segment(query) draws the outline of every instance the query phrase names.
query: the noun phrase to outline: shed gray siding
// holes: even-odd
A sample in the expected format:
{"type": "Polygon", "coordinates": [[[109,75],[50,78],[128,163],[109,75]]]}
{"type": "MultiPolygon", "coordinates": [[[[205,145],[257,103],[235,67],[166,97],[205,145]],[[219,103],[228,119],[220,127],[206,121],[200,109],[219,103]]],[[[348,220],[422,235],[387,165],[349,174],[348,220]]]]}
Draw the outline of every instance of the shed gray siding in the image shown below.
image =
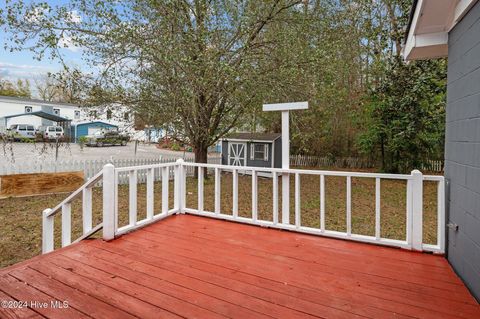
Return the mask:
{"type": "Polygon", "coordinates": [[[224,140],[222,142],[222,165],[228,165],[228,142],[224,140]]]}
{"type": "Polygon", "coordinates": [[[283,139],[279,138],[274,141],[274,167],[277,168],[282,168],[282,140],[283,139]]]}
{"type": "Polygon", "coordinates": [[[445,175],[448,183],[447,192],[448,221],[459,225],[458,231],[448,229],[448,258],[453,267],[476,297],[480,300],[480,1],[476,4],[449,34],[449,49],[446,126],[445,175]]]}
{"type": "MultiPolygon", "coordinates": [[[[272,160],[273,162],[273,167],[277,168],[281,168],[281,139],[280,138],[272,142],[268,141],[262,142],[258,142],[244,141],[239,143],[246,143],[246,166],[255,167],[272,167],[272,160]],[[251,156],[251,144],[268,144],[268,161],[258,160],[252,160],[250,156],[251,156]]],[[[228,160],[228,147],[229,143],[237,143],[236,141],[222,140],[222,165],[229,165],[228,160]]]]}
{"type": "Polygon", "coordinates": [[[272,167],[272,144],[274,143],[268,142],[247,142],[247,165],[245,166],[256,167],[272,167]],[[255,160],[251,159],[251,147],[252,143],[254,145],[259,144],[268,145],[268,161],[260,160],[255,160]]]}

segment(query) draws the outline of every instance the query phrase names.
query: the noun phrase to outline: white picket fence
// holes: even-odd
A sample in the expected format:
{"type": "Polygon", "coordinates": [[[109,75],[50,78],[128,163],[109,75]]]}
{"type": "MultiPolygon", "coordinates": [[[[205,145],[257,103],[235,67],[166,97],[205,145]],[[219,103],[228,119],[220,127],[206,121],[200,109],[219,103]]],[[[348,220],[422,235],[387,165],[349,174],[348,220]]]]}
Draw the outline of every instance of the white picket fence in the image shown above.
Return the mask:
{"type": "Polygon", "coordinates": [[[296,154],[298,155],[290,155],[290,165],[298,167],[327,167],[350,168],[371,168],[375,166],[374,162],[361,158],[349,157],[333,159],[330,157],[325,157],[306,155],[296,154]]]}
{"type": "MultiPolygon", "coordinates": [[[[296,154],[298,155],[290,155],[290,165],[297,167],[323,167],[346,168],[357,169],[372,168],[376,167],[376,162],[366,159],[354,157],[346,157],[338,158],[334,159],[330,157],[325,157],[306,155],[296,154]]],[[[423,171],[436,172],[443,172],[443,168],[444,164],[442,160],[430,160],[419,168],[423,171]]]]}
{"type": "Polygon", "coordinates": [[[429,160],[427,163],[422,165],[421,169],[424,171],[439,172],[443,172],[444,170],[444,161],[438,160],[429,160]]]}
{"type": "MultiPolygon", "coordinates": [[[[0,163],[0,175],[39,173],[65,172],[80,171],[84,171],[85,180],[88,180],[95,176],[107,164],[112,164],[116,167],[124,167],[150,165],[169,163],[175,162],[179,157],[167,156],[162,156],[158,157],[121,159],[121,158],[114,159],[92,160],[69,160],[49,161],[23,162],[9,163],[11,162],[0,163]]],[[[212,156],[208,158],[208,163],[213,164],[221,164],[221,156],[212,156]]],[[[118,180],[119,184],[128,184],[128,175],[120,175],[118,180]]],[[[146,181],[146,174],[139,174],[138,178],[138,182],[143,183],[146,181]]],[[[193,156],[187,156],[184,160],[187,162],[194,162],[193,156]]],[[[189,177],[194,174],[194,169],[192,167],[187,173],[189,177]]],[[[157,173],[155,176],[155,181],[161,180],[157,173]]],[[[172,179],[173,170],[169,175],[172,179]]]]}

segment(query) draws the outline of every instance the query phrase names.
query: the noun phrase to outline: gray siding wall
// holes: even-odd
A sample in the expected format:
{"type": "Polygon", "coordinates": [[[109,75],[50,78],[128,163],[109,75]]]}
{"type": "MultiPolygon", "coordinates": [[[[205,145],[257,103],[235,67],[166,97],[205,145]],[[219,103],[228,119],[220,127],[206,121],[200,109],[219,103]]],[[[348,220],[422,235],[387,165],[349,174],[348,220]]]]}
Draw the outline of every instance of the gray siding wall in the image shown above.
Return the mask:
{"type": "Polygon", "coordinates": [[[226,141],[222,141],[222,165],[228,165],[228,142],[226,141]]]}
{"type": "Polygon", "coordinates": [[[476,297],[480,300],[480,2],[478,2],[454,28],[449,35],[449,49],[446,126],[445,175],[448,183],[447,194],[448,221],[459,225],[458,231],[448,229],[448,258],[453,267],[476,297]]]}
{"type": "Polygon", "coordinates": [[[274,167],[277,168],[281,168],[282,166],[282,140],[283,139],[279,138],[274,141],[274,167]]]}

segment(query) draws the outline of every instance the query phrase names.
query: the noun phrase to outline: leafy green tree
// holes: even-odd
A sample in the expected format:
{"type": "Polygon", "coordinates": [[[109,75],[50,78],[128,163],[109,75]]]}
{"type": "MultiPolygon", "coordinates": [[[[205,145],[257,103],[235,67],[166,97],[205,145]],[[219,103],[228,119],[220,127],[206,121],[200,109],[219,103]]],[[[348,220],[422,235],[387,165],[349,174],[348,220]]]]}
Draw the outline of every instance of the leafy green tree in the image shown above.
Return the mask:
{"type": "Polygon", "coordinates": [[[383,171],[395,173],[405,172],[418,167],[430,159],[438,159],[443,158],[446,85],[446,60],[430,61],[420,61],[406,64],[399,58],[392,60],[390,69],[386,72],[384,81],[370,93],[366,101],[365,118],[366,130],[360,137],[359,142],[361,149],[371,156],[380,155],[383,171]]]}

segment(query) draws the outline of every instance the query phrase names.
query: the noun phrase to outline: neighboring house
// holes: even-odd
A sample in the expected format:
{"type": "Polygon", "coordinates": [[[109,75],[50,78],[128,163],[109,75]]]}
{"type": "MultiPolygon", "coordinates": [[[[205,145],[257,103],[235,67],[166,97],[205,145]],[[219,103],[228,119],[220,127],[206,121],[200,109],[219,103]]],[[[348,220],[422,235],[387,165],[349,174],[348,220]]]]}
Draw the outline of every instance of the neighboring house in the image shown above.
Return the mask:
{"type": "Polygon", "coordinates": [[[57,125],[62,126],[67,136],[71,134],[72,140],[77,141],[79,136],[82,136],[84,129],[92,131],[102,123],[107,127],[113,127],[118,130],[129,134],[132,138],[142,140],[156,141],[165,134],[156,130],[142,128],[136,131],[135,124],[135,119],[133,114],[128,107],[120,105],[112,105],[108,107],[85,108],[74,104],[54,102],[49,102],[41,100],[24,98],[0,96],[0,132],[3,132],[12,125],[17,124],[27,124],[35,127],[57,125]],[[80,129],[80,135],[76,135],[77,129],[80,129]]]}
{"type": "Polygon", "coordinates": [[[239,166],[260,167],[270,167],[281,168],[281,134],[277,133],[235,133],[230,135],[222,140],[222,164],[225,165],[239,166]]]}
{"type": "Polygon", "coordinates": [[[110,123],[117,126],[121,129],[129,130],[134,128],[134,117],[131,111],[125,106],[118,104],[112,104],[105,106],[93,107],[86,110],[86,116],[90,121],[98,120],[110,123]]]}
{"type": "Polygon", "coordinates": [[[137,135],[137,139],[147,142],[151,142],[158,143],[160,139],[161,139],[166,136],[166,134],[165,130],[161,128],[157,128],[149,126],[147,126],[142,130],[141,130],[137,127],[136,133],[137,135]]]}
{"type": "Polygon", "coordinates": [[[448,70],[445,157],[446,198],[447,220],[448,227],[447,238],[447,254],[448,260],[475,296],[480,300],[480,2],[476,0],[449,1],[445,0],[414,0],[404,55],[407,60],[424,59],[448,56],[448,70]]]}
{"type": "Polygon", "coordinates": [[[117,126],[119,131],[129,134],[134,139],[149,142],[157,142],[160,138],[165,136],[165,132],[161,129],[157,129],[144,125],[137,125],[135,115],[129,107],[119,104],[111,104],[109,105],[96,107],[88,110],[87,116],[89,120],[94,121],[98,120],[112,124],[112,125],[117,126]]]}
{"type": "Polygon", "coordinates": [[[113,130],[118,131],[118,126],[107,122],[99,121],[84,121],[80,122],[72,123],[71,128],[71,133],[72,141],[78,142],[80,137],[86,136],[88,135],[92,135],[99,131],[106,130],[113,130]]]}
{"type": "Polygon", "coordinates": [[[66,103],[48,102],[40,100],[14,97],[0,96],[0,132],[15,124],[26,124],[33,125],[36,127],[44,125],[56,125],[61,122],[68,122],[77,120],[81,120],[81,115],[80,106],[66,103]]]}

